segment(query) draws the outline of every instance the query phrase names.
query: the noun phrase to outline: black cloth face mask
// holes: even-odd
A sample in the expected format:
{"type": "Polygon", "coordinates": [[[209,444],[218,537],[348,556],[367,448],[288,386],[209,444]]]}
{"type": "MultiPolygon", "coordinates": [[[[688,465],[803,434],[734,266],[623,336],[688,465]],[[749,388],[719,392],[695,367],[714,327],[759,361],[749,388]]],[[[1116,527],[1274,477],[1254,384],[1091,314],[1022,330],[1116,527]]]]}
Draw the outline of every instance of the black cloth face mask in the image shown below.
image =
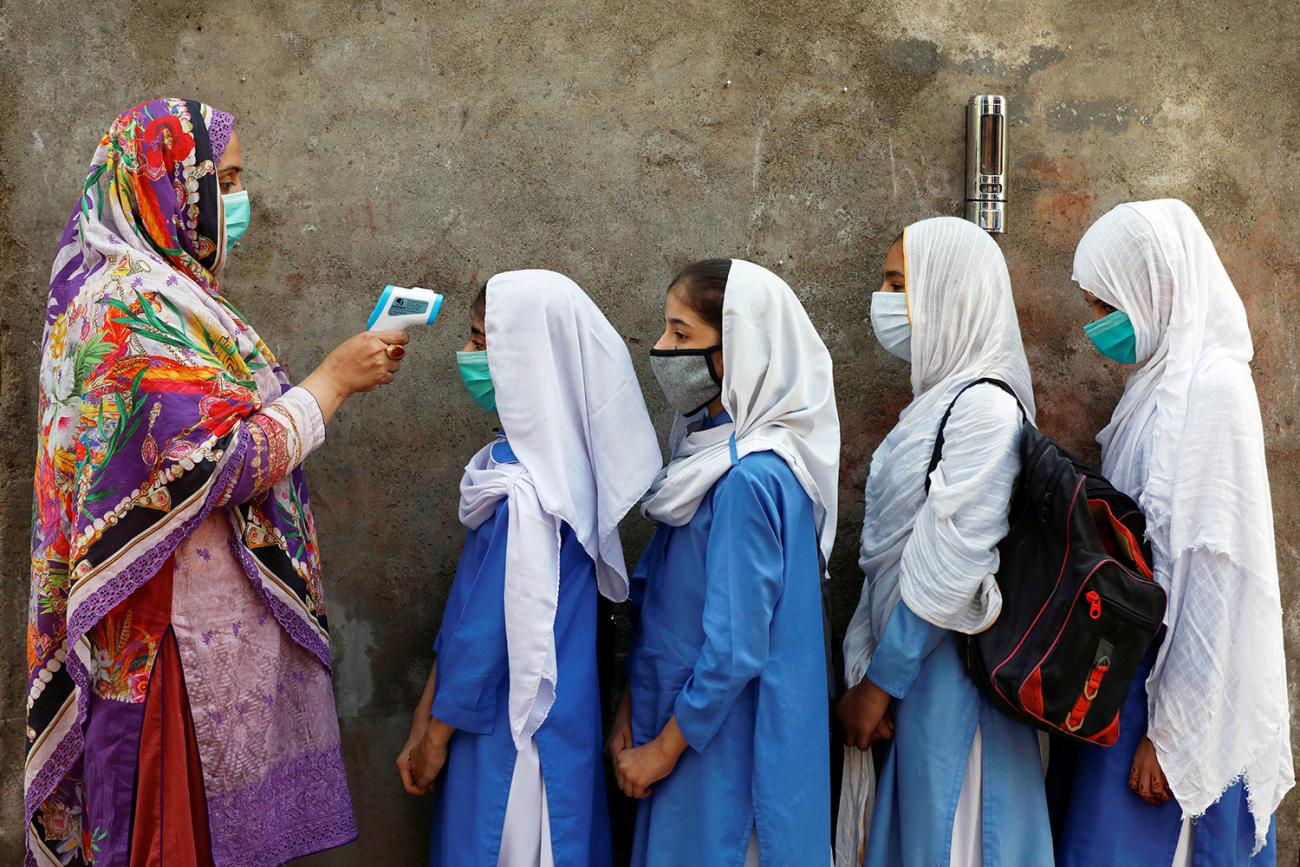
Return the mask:
{"type": "Polygon", "coordinates": [[[722,348],[720,344],[709,348],[668,350],[652,349],[650,353],[653,371],[670,405],[681,415],[689,417],[700,411],[721,394],[721,378],[714,369],[713,354],[722,348]]]}

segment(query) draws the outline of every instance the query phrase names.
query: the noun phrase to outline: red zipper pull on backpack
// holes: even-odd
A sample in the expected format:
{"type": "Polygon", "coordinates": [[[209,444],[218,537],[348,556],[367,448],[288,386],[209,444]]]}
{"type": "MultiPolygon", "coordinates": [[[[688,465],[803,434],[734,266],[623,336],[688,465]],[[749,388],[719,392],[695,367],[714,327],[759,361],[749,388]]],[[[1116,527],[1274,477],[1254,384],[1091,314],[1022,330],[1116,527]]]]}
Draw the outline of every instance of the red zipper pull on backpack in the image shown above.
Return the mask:
{"type": "Polygon", "coordinates": [[[1096,620],[1100,619],[1101,613],[1101,598],[1095,590],[1087,592],[1086,598],[1089,604],[1089,615],[1091,619],[1096,620]]]}

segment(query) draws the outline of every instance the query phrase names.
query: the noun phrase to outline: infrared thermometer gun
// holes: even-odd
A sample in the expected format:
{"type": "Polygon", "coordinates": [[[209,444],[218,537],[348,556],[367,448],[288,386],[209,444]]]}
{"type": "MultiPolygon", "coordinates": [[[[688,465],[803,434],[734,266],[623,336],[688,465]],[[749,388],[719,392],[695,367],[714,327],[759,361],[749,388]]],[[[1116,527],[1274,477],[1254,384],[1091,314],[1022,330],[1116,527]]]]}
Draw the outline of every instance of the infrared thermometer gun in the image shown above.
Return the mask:
{"type": "Polygon", "coordinates": [[[416,325],[433,325],[440,311],[444,299],[441,294],[418,287],[401,287],[389,284],[385,287],[368,319],[367,331],[403,330],[416,325]]]}

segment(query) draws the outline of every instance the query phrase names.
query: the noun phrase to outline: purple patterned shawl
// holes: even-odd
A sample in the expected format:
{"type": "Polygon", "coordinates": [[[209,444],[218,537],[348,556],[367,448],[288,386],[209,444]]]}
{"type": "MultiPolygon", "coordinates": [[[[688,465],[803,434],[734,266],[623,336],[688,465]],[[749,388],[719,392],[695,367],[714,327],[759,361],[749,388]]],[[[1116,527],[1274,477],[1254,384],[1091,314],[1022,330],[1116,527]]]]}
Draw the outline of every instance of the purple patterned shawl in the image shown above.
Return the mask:
{"type": "MultiPolygon", "coordinates": [[[[243,419],[279,397],[291,385],[270,351],[220,293],[226,240],[215,164],[230,135],[230,116],[193,101],[155,98],[120,114],[100,143],[54,258],[42,346],[29,623],[25,795],[29,864],[35,848],[54,853],[54,826],[80,820],[83,804],[79,771],[88,698],[89,644],[83,639],[103,615],[148,580],[215,505],[229,495],[239,457],[243,419]]],[[[250,579],[285,630],[329,667],[329,655],[315,531],[301,469],[251,500],[231,507],[239,535],[237,549],[250,579]]],[[[88,834],[80,852],[57,852],[63,863],[87,863],[94,858],[88,834]]]]}

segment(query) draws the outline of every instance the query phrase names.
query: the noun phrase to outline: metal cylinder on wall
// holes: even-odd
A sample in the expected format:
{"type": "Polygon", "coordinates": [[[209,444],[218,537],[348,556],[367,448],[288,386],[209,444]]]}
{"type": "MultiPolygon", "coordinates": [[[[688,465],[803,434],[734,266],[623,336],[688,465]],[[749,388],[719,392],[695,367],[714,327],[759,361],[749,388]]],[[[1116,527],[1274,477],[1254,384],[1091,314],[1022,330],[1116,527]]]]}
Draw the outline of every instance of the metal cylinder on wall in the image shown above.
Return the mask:
{"type": "Polygon", "coordinates": [[[967,143],[965,217],[990,233],[1002,233],[1006,231],[1007,184],[1007,105],[1005,96],[989,94],[978,94],[970,98],[967,110],[967,143]]]}

